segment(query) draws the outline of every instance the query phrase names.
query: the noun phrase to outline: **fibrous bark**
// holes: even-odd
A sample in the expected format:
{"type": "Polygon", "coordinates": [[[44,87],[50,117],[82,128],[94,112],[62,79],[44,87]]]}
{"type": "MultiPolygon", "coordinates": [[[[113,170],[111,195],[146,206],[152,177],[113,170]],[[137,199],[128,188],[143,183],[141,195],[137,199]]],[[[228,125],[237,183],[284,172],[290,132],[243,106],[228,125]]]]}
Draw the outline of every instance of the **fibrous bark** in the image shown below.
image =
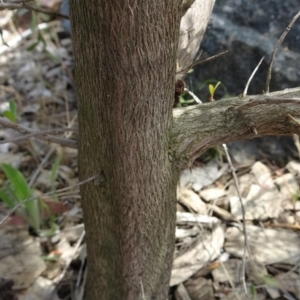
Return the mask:
{"type": "Polygon", "coordinates": [[[182,14],[181,0],[168,0],[162,1],[138,0],[72,0],[70,6],[75,64],[75,78],[78,96],[79,142],[79,168],[81,181],[99,173],[98,179],[81,187],[81,195],[87,239],[88,263],[88,277],[86,289],[86,299],[123,300],[150,299],[165,300],[167,295],[174,243],[176,196],[176,183],[180,169],[190,164],[199,155],[211,146],[229,141],[263,135],[299,132],[298,124],[288,119],[287,114],[298,116],[298,103],[268,104],[248,105],[249,99],[232,99],[186,108],[173,110],[177,50],[179,71],[195,59],[197,48],[194,41],[199,45],[205,30],[214,1],[188,1],[191,5],[184,15],[187,24],[189,14],[195,18],[193,7],[202,3],[205,13],[199,28],[183,29],[188,41],[182,38],[178,46],[180,18],[182,14]]]}
{"type": "Polygon", "coordinates": [[[248,96],[243,98],[237,97],[183,108],[175,109],[173,114],[174,116],[170,147],[170,154],[177,163],[179,170],[191,165],[194,160],[211,147],[224,143],[270,135],[290,135],[294,133],[300,134],[300,129],[299,122],[294,118],[300,118],[300,88],[294,88],[266,95],[248,96]]]}
{"type": "Polygon", "coordinates": [[[169,160],[169,135],[172,122],[172,109],[173,103],[179,26],[181,13],[181,0],[157,1],[138,1],[74,0],[70,2],[75,64],[75,74],[78,97],[79,143],[79,163],[80,179],[85,179],[96,173],[100,174],[98,180],[83,186],[81,190],[82,203],[87,239],[88,262],[87,299],[110,300],[142,299],[143,292],[145,299],[166,299],[168,290],[174,244],[177,174],[169,160]]]}

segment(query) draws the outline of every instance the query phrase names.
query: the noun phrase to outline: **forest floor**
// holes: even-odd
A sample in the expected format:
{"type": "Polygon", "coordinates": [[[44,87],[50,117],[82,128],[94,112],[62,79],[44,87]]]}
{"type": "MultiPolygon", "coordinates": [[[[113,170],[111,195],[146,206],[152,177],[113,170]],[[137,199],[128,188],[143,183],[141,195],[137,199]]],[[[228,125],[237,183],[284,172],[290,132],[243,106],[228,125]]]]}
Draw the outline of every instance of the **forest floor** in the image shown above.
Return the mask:
{"type": "MultiPolygon", "coordinates": [[[[18,170],[24,175],[28,191],[37,197],[45,193],[52,193],[33,201],[38,209],[24,205],[12,213],[8,200],[0,203],[0,300],[15,299],[25,300],[56,299],[82,299],[86,277],[86,254],[85,235],[78,183],[77,150],[51,143],[33,136],[38,131],[43,131],[43,137],[56,136],[76,140],[77,115],[76,100],[72,75],[72,47],[70,38],[62,38],[60,21],[55,20],[37,25],[31,22],[31,31],[28,21],[15,26],[11,12],[0,11],[0,26],[4,43],[0,41],[0,114],[0,139],[0,196],[7,192],[8,184],[15,185],[4,170],[6,164],[13,167],[10,172],[16,176],[18,170]],[[12,112],[18,122],[10,122],[11,115],[4,112],[12,112]],[[24,133],[33,135],[29,138],[22,139],[24,133]]],[[[250,156],[233,157],[245,214],[243,211],[231,170],[220,146],[197,160],[192,168],[182,172],[177,189],[177,201],[176,242],[170,288],[170,299],[182,300],[245,299],[300,299],[300,203],[299,199],[300,165],[296,146],[287,153],[282,164],[263,156],[260,160],[250,156]]],[[[25,200],[16,191],[10,192],[9,196],[16,196],[15,201],[25,200]]]]}

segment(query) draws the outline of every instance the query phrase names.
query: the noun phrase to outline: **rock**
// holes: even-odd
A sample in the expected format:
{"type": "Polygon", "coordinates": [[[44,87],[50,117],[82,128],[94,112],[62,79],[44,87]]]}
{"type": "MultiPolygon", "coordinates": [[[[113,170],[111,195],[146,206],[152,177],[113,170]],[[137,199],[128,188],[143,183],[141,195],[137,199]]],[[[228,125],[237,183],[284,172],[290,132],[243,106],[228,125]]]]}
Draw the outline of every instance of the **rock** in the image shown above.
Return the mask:
{"type": "MultiPolygon", "coordinates": [[[[219,80],[226,86],[228,94],[235,95],[241,94],[250,75],[262,57],[266,57],[263,62],[249,87],[249,94],[257,94],[262,92],[264,88],[267,67],[275,44],[292,19],[299,9],[299,2],[291,0],[282,2],[274,0],[266,1],[255,0],[250,2],[246,0],[226,0],[222,1],[216,1],[212,16],[211,26],[209,27],[201,44],[201,48],[210,56],[225,50],[229,51],[226,55],[203,65],[196,69],[192,77],[194,81],[198,83],[208,79],[214,79],[219,80]]],[[[296,22],[286,37],[275,58],[272,75],[271,86],[271,90],[279,90],[297,86],[300,79],[300,56],[299,52],[300,48],[300,22],[296,22]]],[[[201,95],[202,99],[207,99],[207,94],[201,95]]]]}
{"type": "MultiPolygon", "coordinates": [[[[64,0],[61,2],[60,9],[60,13],[65,15],[69,15],[69,4],[68,0],[64,0]]],[[[65,31],[68,35],[71,35],[71,28],[70,21],[66,19],[62,19],[62,25],[65,31]]]]}
{"type": "Polygon", "coordinates": [[[287,136],[267,136],[263,138],[255,138],[251,140],[241,141],[231,143],[227,145],[229,150],[230,154],[235,162],[240,163],[248,163],[253,162],[259,160],[265,159],[280,166],[284,166],[290,158],[299,158],[298,154],[297,149],[294,142],[292,138],[287,136]]]}

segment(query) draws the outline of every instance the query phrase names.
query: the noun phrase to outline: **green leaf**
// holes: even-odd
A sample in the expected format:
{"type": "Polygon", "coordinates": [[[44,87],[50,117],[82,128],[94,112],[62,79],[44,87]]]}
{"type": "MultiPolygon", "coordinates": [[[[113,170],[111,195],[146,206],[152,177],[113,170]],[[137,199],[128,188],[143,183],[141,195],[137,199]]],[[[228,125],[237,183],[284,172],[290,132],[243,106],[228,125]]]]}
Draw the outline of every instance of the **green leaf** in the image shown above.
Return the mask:
{"type": "Polygon", "coordinates": [[[39,43],[39,41],[38,41],[36,42],[35,42],[30,45],[26,48],[27,51],[31,51],[34,50],[39,43]]]}
{"type": "Polygon", "coordinates": [[[38,31],[38,37],[37,37],[39,42],[42,42],[43,46],[43,50],[45,50],[46,46],[46,42],[41,31],[39,29],[38,31]]]}
{"type": "Polygon", "coordinates": [[[8,180],[10,181],[18,201],[20,202],[23,200],[32,196],[32,193],[28,186],[28,185],[24,177],[18,170],[7,164],[2,163],[1,166],[8,180]]]}
{"type": "Polygon", "coordinates": [[[215,89],[213,85],[211,84],[210,83],[208,87],[209,89],[210,96],[213,96],[214,94],[215,89]]]}
{"type": "Polygon", "coordinates": [[[49,22],[51,17],[52,16],[50,16],[47,14],[45,14],[41,13],[40,15],[42,20],[45,22],[49,22]]]}
{"type": "Polygon", "coordinates": [[[4,111],[3,114],[3,116],[10,120],[10,121],[15,122],[16,122],[16,118],[15,117],[11,111],[4,111]]]}
{"type": "Polygon", "coordinates": [[[37,13],[33,11],[31,11],[31,19],[30,30],[31,28],[32,32],[35,32],[37,28],[38,24],[37,17],[37,13]]]}
{"type": "Polygon", "coordinates": [[[214,90],[215,92],[221,83],[220,81],[215,85],[214,90]]]}
{"type": "Polygon", "coordinates": [[[42,237],[46,237],[48,238],[54,235],[59,231],[59,227],[55,222],[55,220],[53,216],[51,216],[48,221],[49,221],[50,229],[46,230],[42,230],[40,233],[41,238],[42,237]]]}
{"type": "Polygon", "coordinates": [[[274,287],[278,287],[279,285],[279,283],[277,279],[269,276],[263,276],[262,274],[261,278],[264,282],[266,285],[274,287]]]}
{"type": "Polygon", "coordinates": [[[16,121],[17,114],[16,105],[14,101],[15,100],[10,100],[9,103],[10,111],[13,115],[15,118],[16,121]]]}
{"type": "Polygon", "coordinates": [[[255,287],[253,287],[255,286],[251,284],[250,286],[250,290],[251,298],[253,300],[255,300],[257,296],[257,292],[255,287]]]}
{"type": "MultiPolygon", "coordinates": [[[[31,198],[33,194],[26,181],[23,175],[16,169],[9,165],[5,164],[0,164],[8,180],[10,181],[14,195],[16,196],[16,200],[20,203],[26,199],[31,198]]],[[[38,231],[40,226],[40,216],[38,202],[35,200],[31,201],[24,203],[27,218],[32,226],[38,231]]]]}
{"type": "Polygon", "coordinates": [[[9,208],[13,208],[15,205],[15,203],[13,199],[6,193],[1,188],[0,191],[0,198],[9,208]]]}

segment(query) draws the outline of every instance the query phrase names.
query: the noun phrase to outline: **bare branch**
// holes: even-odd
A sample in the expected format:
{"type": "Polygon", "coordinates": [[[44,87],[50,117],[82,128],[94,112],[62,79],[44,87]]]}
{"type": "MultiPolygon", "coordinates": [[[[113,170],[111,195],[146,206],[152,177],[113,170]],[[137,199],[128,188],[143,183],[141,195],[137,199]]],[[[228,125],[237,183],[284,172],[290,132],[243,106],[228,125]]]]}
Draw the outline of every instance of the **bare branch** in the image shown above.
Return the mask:
{"type": "Polygon", "coordinates": [[[49,142],[61,145],[62,146],[76,149],[77,147],[77,142],[73,140],[57,137],[48,134],[42,135],[38,135],[41,133],[38,131],[36,131],[32,129],[10,121],[6,118],[0,117],[0,124],[4,126],[5,127],[10,128],[25,134],[32,133],[37,134],[35,138],[43,140],[49,142]]]}
{"type": "Polygon", "coordinates": [[[264,58],[263,56],[262,58],[259,62],[255,69],[253,71],[249,79],[248,80],[246,85],[242,96],[245,97],[247,94],[248,88],[254,76],[262,62],[264,58]]]}
{"type": "Polygon", "coordinates": [[[293,18],[291,22],[290,22],[288,26],[283,33],[276,44],[272,53],[270,63],[267,72],[266,82],[265,87],[265,93],[268,94],[269,92],[269,86],[270,84],[272,67],[274,62],[275,56],[279,48],[285,37],[288,33],[295,22],[300,15],[300,10],[293,18]]]}
{"type": "Polygon", "coordinates": [[[204,152],[213,146],[242,139],[250,139],[257,136],[300,134],[300,126],[287,115],[291,115],[295,118],[300,116],[300,88],[296,88],[273,93],[267,96],[248,96],[244,98],[237,97],[183,108],[178,108],[173,110],[173,124],[171,142],[171,155],[173,159],[178,160],[178,168],[184,168],[187,166],[191,166],[192,162],[204,152]]]}
{"type": "Polygon", "coordinates": [[[217,58],[227,53],[229,51],[227,50],[222,52],[209,57],[204,59],[197,59],[190,64],[190,65],[183,69],[176,72],[176,74],[181,74],[181,77],[184,77],[189,70],[193,67],[200,64],[208,62],[217,58]]]}
{"type": "Polygon", "coordinates": [[[26,9],[28,10],[46,14],[51,15],[55,17],[66,19],[69,19],[69,17],[65,15],[52,11],[48,9],[40,8],[33,6],[30,5],[24,2],[30,2],[28,1],[20,1],[20,3],[16,2],[9,2],[3,3],[5,2],[0,1],[0,9],[7,9],[11,10],[16,9],[26,9]]]}
{"type": "Polygon", "coordinates": [[[19,142],[33,137],[37,138],[42,135],[50,134],[54,134],[64,132],[68,132],[72,131],[76,132],[79,130],[75,128],[56,128],[58,129],[53,129],[38,131],[28,134],[27,134],[13,138],[2,140],[1,139],[0,144],[3,144],[13,142],[19,142]]]}
{"type": "Polygon", "coordinates": [[[246,271],[246,256],[247,250],[250,254],[249,248],[248,239],[246,228],[245,209],[245,208],[243,204],[241,191],[240,190],[239,182],[234,168],[229,154],[228,149],[226,144],[222,145],[226,155],[228,163],[229,163],[232,173],[237,191],[237,192],[241,207],[243,224],[244,244],[244,251],[242,259],[242,260],[241,281],[243,285],[245,293],[246,295],[247,293],[247,289],[245,277],[246,271]]]}
{"type": "Polygon", "coordinates": [[[184,91],[188,93],[194,100],[196,102],[199,104],[203,103],[202,102],[193,92],[186,88],[184,88],[184,91]]]}
{"type": "Polygon", "coordinates": [[[225,51],[224,51],[214,55],[207,58],[202,59],[198,58],[192,63],[187,67],[181,70],[176,72],[176,74],[185,74],[193,67],[200,64],[208,62],[217,58],[227,53],[229,51],[227,50],[225,51]]]}

